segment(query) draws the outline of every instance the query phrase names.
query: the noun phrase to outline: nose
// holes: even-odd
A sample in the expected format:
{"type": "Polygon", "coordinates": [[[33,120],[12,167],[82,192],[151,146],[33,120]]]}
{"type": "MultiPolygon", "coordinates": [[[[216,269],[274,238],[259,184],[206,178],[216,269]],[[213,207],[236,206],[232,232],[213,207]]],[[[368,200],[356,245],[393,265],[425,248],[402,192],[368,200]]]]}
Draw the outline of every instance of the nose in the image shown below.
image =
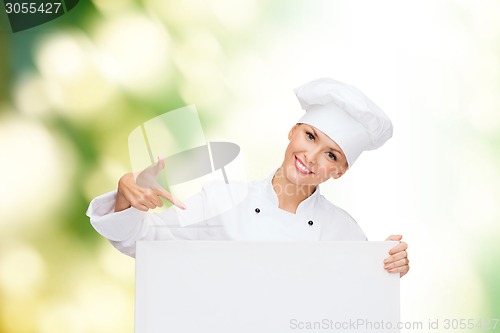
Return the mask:
{"type": "Polygon", "coordinates": [[[316,162],[317,156],[319,152],[318,150],[312,150],[305,153],[305,157],[306,161],[304,161],[308,163],[315,164],[316,162]]]}

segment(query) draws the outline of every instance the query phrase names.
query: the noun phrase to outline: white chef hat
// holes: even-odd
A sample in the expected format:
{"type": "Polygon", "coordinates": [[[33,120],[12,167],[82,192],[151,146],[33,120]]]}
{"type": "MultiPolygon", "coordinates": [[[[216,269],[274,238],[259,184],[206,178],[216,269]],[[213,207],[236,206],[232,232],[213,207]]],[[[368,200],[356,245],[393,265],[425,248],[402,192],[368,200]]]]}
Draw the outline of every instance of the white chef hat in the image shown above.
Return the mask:
{"type": "Polygon", "coordinates": [[[322,78],[310,82],[299,87],[294,90],[302,107],[307,113],[297,122],[308,124],[320,130],[337,143],[346,156],[349,168],[363,151],[376,149],[383,145],[392,135],[392,123],[382,110],[360,91],[354,87],[329,78],[322,78]]]}

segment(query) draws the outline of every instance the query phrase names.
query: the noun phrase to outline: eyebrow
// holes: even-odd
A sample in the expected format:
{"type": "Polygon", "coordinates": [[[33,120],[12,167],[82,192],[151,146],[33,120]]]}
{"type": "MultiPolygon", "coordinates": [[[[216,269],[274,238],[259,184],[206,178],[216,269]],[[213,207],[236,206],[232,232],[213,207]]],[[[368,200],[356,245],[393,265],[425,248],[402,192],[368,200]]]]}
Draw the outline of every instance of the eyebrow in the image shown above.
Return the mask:
{"type": "MultiPolygon", "coordinates": [[[[334,151],[338,153],[342,156],[344,155],[338,150],[332,147],[329,147],[329,149],[334,151]]],[[[310,127],[311,131],[312,131],[314,136],[319,138],[317,134],[314,130],[314,128],[310,127]]]]}

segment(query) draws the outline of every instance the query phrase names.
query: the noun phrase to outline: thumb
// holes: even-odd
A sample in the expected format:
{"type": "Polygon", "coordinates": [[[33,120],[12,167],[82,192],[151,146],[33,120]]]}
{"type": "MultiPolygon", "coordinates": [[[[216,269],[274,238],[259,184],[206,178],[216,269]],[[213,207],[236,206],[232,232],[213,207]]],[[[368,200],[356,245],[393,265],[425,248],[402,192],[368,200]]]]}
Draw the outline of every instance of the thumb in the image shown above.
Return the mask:
{"type": "Polygon", "coordinates": [[[154,174],[155,176],[157,175],[164,169],[165,165],[165,161],[164,159],[160,159],[159,155],[157,158],[158,161],[153,170],[154,170],[154,174]]]}
{"type": "Polygon", "coordinates": [[[401,235],[391,235],[385,240],[388,241],[402,241],[400,240],[404,237],[401,235]]]}

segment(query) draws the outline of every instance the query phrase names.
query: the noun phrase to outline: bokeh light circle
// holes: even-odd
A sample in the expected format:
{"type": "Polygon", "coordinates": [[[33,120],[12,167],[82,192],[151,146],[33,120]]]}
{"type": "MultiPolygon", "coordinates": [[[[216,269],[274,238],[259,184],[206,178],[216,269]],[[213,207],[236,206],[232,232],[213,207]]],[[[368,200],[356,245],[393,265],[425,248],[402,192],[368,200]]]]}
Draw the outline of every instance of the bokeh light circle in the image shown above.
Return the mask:
{"type": "Polygon", "coordinates": [[[45,223],[51,222],[43,218],[56,207],[63,203],[62,198],[70,189],[72,175],[74,171],[74,162],[71,158],[73,154],[68,147],[63,145],[59,138],[50,133],[48,129],[39,123],[33,122],[21,117],[3,117],[0,122],[0,154],[2,161],[2,171],[0,175],[0,217],[0,232],[6,232],[31,228],[41,228],[46,227],[45,223]]]}

